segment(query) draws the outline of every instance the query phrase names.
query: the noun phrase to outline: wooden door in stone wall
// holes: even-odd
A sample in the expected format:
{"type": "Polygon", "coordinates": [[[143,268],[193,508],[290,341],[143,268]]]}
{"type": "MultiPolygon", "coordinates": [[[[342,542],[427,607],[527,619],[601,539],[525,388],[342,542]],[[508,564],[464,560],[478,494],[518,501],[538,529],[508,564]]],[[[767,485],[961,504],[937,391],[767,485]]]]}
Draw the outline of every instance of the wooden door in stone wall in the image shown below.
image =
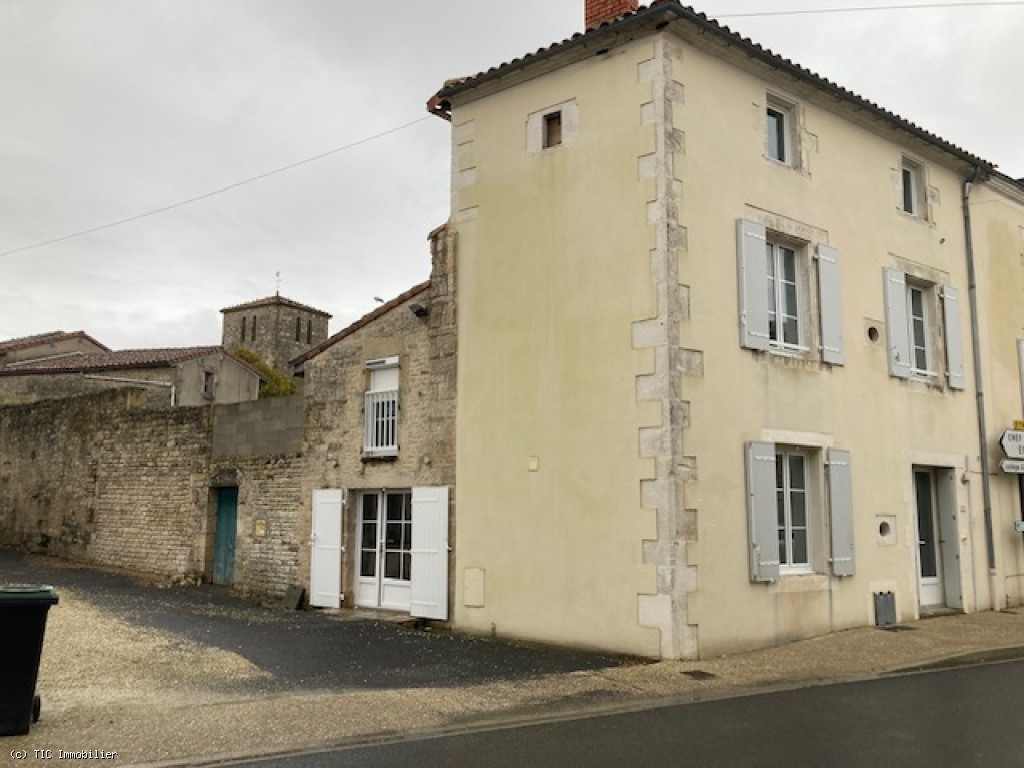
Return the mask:
{"type": "Polygon", "coordinates": [[[237,523],[237,513],[238,491],[237,487],[224,487],[218,489],[215,538],[214,548],[213,584],[229,585],[233,584],[237,523]]]}

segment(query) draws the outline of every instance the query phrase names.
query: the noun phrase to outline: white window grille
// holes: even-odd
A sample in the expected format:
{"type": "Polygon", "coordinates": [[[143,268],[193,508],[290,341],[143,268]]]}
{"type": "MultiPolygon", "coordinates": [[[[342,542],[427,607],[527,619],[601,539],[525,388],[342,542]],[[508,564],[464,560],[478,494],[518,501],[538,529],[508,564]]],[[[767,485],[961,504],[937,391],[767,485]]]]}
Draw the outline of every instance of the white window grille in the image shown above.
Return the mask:
{"type": "Polygon", "coordinates": [[[370,372],[370,386],[364,397],[364,456],[396,456],[398,452],[399,372],[397,358],[369,361],[366,365],[370,372]]]}

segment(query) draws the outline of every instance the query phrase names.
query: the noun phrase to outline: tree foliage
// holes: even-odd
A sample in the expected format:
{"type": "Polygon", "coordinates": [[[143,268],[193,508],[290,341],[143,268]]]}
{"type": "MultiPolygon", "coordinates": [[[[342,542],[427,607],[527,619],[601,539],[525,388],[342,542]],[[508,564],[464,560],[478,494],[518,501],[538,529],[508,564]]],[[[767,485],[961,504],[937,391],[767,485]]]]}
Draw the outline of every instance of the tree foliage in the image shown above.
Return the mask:
{"type": "Polygon", "coordinates": [[[299,383],[296,379],[289,377],[269,364],[256,352],[245,347],[238,347],[233,350],[234,354],[259,372],[263,379],[260,384],[259,393],[260,398],[282,397],[296,394],[299,390],[299,383]]]}

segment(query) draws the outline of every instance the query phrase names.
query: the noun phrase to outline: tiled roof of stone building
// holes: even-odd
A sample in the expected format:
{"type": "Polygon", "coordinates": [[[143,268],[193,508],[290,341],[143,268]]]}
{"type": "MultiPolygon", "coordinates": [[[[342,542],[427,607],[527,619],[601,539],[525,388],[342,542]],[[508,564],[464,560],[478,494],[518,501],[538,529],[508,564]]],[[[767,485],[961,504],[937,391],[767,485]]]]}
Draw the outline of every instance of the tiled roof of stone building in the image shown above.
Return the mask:
{"type": "Polygon", "coordinates": [[[279,305],[319,315],[329,319],[333,316],[326,312],[281,296],[276,295],[229,307],[219,310],[223,313],[259,308],[268,306],[279,305]]]}
{"type": "Polygon", "coordinates": [[[45,360],[31,360],[12,363],[0,369],[0,375],[50,374],[55,373],[74,373],[89,370],[107,370],[167,367],[201,357],[221,353],[238,360],[223,348],[218,346],[179,348],[127,350],[89,354],[75,353],[45,360]]]}
{"type": "Polygon", "coordinates": [[[704,41],[720,50],[734,49],[747,57],[821,92],[837,102],[845,102],[853,108],[927,143],[968,165],[994,170],[993,164],[927,131],[906,119],[732,31],[726,26],[676,0],[655,0],[647,6],[602,23],[589,30],[471,76],[446,81],[444,85],[427,103],[429,112],[450,120],[451,98],[489,84],[513,84],[516,72],[577,49],[580,55],[600,55],[633,32],[650,33],[672,24],[684,24],[704,41]]]}
{"type": "Polygon", "coordinates": [[[308,350],[300,356],[290,361],[289,365],[293,367],[300,366],[361,328],[371,323],[376,319],[414,297],[427,290],[430,284],[429,280],[418,284],[391,300],[383,304],[345,328],[330,337],[320,344],[308,350]]]}
{"type": "Polygon", "coordinates": [[[71,332],[55,331],[46,333],[0,341],[0,352],[14,351],[39,345],[78,338],[84,339],[103,349],[110,349],[82,331],[71,332]]]}

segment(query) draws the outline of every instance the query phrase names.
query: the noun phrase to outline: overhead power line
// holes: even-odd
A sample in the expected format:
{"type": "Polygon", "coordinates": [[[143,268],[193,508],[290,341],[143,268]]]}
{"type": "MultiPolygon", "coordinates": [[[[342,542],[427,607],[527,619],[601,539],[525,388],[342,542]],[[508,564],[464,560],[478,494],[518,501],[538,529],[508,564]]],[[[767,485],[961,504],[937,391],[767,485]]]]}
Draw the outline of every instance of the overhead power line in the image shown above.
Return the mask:
{"type": "Polygon", "coordinates": [[[815,9],[802,9],[737,13],[707,14],[717,19],[811,15],[883,11],[978,7],[1011,6],[1024,7],[1024,3],[1020,0],[997,0],[993,1],[909,4],[893,5],[861,6],[815,9]]]}
{"type": "Polygon", "coordinates": [[[404,124],[356,141],[321,153],[230,184],[221,188],[170,204],[128,217],[61,236],[0,252],[0,257],[6,256],[54,244],[123,225],[179,208],[214,197],[235,189],[328,157],[401,131],[431,119],[430,114],[404,124]]]}

